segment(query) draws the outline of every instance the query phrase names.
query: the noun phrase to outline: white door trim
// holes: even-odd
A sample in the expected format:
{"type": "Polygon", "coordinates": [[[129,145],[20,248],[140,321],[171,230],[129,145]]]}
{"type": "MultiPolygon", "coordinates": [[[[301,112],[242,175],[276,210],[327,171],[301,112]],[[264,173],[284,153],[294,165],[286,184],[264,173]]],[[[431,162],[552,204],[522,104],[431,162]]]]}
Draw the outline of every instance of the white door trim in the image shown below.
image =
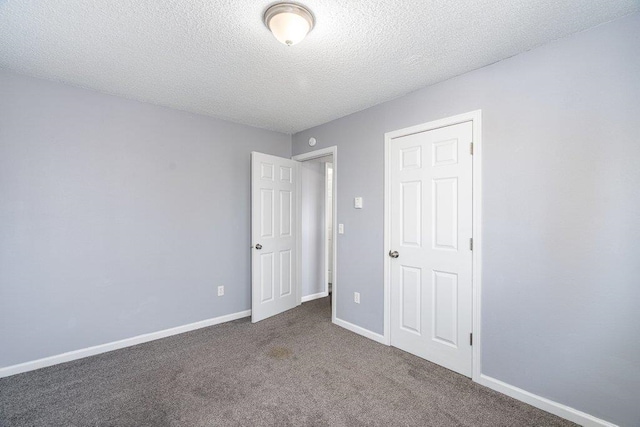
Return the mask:
{"type": "MultiPolygon", "coordinates": [[[[335,225],[337,218],[337,190],[338,170],[337,145],[297,155],[292,156],[292,160],[302,162],[332,155],[333,161],[333,181],[332,185],[333,203],[333,216],[334,226],[332,230],[332,242],[333,250],[332,254],[333,260],[333,265],[331,281],[332,285],[332,308],[332,322],[336,324],[337,288],[337,228],[335,225]]],[[[302,207],[301,203],[302,197],[299,197],[297,201],[297,225],[298,227],[297,240],[298,261],[297,270],[298,305],[302,303],[301,259],[302,247],[301,215],[302,207]]],[[[299,190],[301,187],[301,178],[298,181],[299,190]]]]}
{"type": "Polygon", "coordinates": [[[390,331],[390,278],[391,270],[390,259],[386,254],[391,250],[390,245],[391,238],[390,229],[391,206],[389,202],[391,194],[390,172],[391,144],[392,139],[470,121],[473,123],[473,202],[473,232],[472,275],[473,297],[473,347],[472,380],[479,383],[481,371],[481,294],[482,238],[481,233],[482,191],[482,152],[481,109],[471,112],[414,126],[390,132],[385,133],[384,168],[385,172],[384,181],[384,302],[384,343],[389,346],[391,342],[390,331]]]}
{"type": "MultiPolygon", "coordinates": [[[[324,199],[325,207],[324,228],[325,234],[327,230],[328,215],[326,215],[326,208],[329,204],[329,195],[328,182],[329,170],[333,171],[333,164],[328,162],[324,166],[324,199]]],[[[329,257],[329,245],[326,244],[328,238],[327,234],[324,235],[325,247],[325,258],[324,273],[325,277],[324,284],[325,285],[324,290],[325,295],[323,296],[328,296],[330,278],[328,274],[330,264],[329,257]]],[[[333,218],[332,219],[331,238],[332,242],[331,246],[333,250],[333,218]]],[[[332,193],[331,202],[331,217],[333,217],[333,191],[332,193]]]]}

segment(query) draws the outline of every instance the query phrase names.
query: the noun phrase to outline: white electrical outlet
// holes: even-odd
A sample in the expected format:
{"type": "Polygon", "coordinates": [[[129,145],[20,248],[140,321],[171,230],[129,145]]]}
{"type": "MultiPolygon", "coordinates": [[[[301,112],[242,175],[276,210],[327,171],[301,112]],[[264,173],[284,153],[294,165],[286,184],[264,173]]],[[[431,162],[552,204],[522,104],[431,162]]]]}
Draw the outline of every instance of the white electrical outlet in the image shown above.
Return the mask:
{"type": "Polygon", "coordinates": [[[344,234],[344,224],[338,224],[338,234],[344,234]]]}
{"type": "Polygon", "coordinates": [[[354,292],[354,301],[355,303],[360,304],[360,293],[358,292],[354,292]]]}
{"type": "Polygon", "coordinates": [[[217,291],[217,295],[220,296],[224,296],[224,286],[218,286],[217,291]]]}

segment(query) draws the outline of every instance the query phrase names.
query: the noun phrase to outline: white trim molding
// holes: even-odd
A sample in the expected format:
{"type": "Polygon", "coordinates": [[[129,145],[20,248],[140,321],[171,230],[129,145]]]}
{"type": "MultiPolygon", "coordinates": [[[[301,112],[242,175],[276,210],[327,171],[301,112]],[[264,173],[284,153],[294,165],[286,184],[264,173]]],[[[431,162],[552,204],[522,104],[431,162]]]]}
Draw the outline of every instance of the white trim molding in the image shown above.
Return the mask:
{"type": "Polygon", "coordinates": [[[616,425],[583,412],[562,404],[534,394],[486,375],[481,374],[478,379],[473,380],[482,385],[540,409],[579,424],[585,427],[618,427],[616,425]]]}
{"type": "Polygon", "coordinates": [[[482,269],[482,253],[483,249],[482,228],[482,167],[483,163],[482,158],[483,149],[482,132],[482,113],[480,109],[463,116],[470,116],[472,120],[473,144],[473,177],[472,190],[473,194],[472,207],[473,214],[472,223],[473,232],[472,235],[473,240],[472,263],[472,293],[473,325],[472,329],[473,337],[473,347],[472,376],[473,380],[477,382],[481,374],[481,349],[482,337],[481,333],[482,269]]]}
{"type": "Polygon", "coordinates": [[[302,303],[329,296],[328,295],[328,291],[324,291],[319,293],[307,295],[302,297],[301,300],[302,303]]]}
{"type": "Polygon", "coordinates": [[[333,320],[333,323],[350,331],[377,342],[382,344],[386,344],[384,336],[361,327],[346,321],[337,318],[333,320]]]}
{"type": "Polygon", "coordinates": [[[85,348],[10,366],[6,367],[0,368],[0,378],[6,377],[38,369],[87,357],[140,344],[175,335],[247,317],[251,316],[251,310],[242,311],[201,321],[155,332],[145,334],[108,343],[85,348]]]}

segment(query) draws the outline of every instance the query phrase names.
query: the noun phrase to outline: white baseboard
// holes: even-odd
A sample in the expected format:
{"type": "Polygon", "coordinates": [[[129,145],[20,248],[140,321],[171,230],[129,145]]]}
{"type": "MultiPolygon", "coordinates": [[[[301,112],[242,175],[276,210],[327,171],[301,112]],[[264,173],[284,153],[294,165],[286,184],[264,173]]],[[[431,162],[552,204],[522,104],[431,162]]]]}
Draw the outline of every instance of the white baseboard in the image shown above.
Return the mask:
{"type": "Polygon", "coordinates": [[[301,300],[302,303],[310,301],[328,296],[328,292],[324,291],[326,292],[322,292],[305,296],[302,297],[301,300]]]}
{"type": "Polygon", "coordinates": [[[90,347],[23,363],[1,368],[0,369],[0,378],[30,371],[87,357],[135,345],[198,329],[223,323],[250,316],[252,310],[246,310],[239,312],[230,314],[164,330],[137,336],[113,342],[90,347]]]}
{"type": "Polygon", "coordinates": [[[526,391],[491,377],[481,374],[477,382],[478,383],[499,392],[553,414],[574,422],[586,427],[617,427],[616,425],[583,412],[526,391]]]}
{"type": "Polygon", "coordinates": [[[379,343],[386,345],[385,341],[384,336],[361,327],[346,321],[340,319],[336,317],[333,323],[355,333],[363,336],[379,343]]]}

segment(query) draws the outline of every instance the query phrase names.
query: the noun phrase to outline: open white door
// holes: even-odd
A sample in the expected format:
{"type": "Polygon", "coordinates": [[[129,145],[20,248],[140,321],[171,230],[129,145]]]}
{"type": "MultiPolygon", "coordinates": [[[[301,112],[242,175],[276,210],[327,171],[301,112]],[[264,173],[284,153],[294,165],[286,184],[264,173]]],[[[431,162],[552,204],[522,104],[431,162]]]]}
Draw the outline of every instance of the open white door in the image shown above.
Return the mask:
{"type": "Polygon", "coordinates": [[[252,152],[252,174],[251,179],[252,207],[252,322],[256,322],[293,308],[297,305],[297,288],[296,277],[297,256],[296,249],[297,217],[296,213],[297,199],[298,162],[292,160],[255,152],[252,152]]]}

